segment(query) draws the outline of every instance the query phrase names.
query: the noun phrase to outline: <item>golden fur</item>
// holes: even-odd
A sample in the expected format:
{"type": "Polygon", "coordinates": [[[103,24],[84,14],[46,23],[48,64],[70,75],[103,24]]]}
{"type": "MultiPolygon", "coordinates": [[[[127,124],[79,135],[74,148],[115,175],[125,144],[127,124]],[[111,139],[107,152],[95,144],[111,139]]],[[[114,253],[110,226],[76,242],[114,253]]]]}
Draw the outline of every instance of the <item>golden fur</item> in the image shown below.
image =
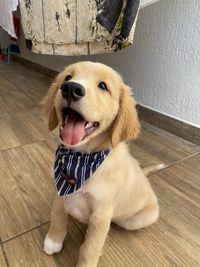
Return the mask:
{"type": "Polygon", "coordinates": [[[67,67],[55,80],[51,86],[48,93],[43,102],[44,108],[49,118],[49,129],[52,130],[61,124],[62,119],[61,108],[66,104],[59,89],[66,76],[70,74],[73,81],[81,84],[86,90],[86,95],[78,101],[72,102],[72,108],[81,114],[88,121],[96,121],[100,122],[99,128],[92,134],[78,144],[73,146],[68,146],[72,149],[84,152],[88,152],[97,151],[107,147],[113,148],[103,164],[97,170],[93,175],[80,190],[63,198],[56,197],[52,210],[50,228],[44,243],[44,251],[48,254],[52,254],[61,250],[63,241],[67,232],[67,213],[84,223],[88,223],[88,230],[84,242],[81,247],[77,267],[96,267],[110,226],[111,221],[115,222],[125,229],[132,230],[138,229],[149,225],[157,220],[159,213],[157,199],[147,179],[136,160],[131,156],[125,141],[136,138],[140,132],[140,126],[135,106],[136,104],[129,87],[125,85],[120,75],[110,68],[100,63],[84,62],[80,62],[67,67]],[[98,88],[98,83],[102,81],[106,82],[109,92],[104,92],[98,88]]]}

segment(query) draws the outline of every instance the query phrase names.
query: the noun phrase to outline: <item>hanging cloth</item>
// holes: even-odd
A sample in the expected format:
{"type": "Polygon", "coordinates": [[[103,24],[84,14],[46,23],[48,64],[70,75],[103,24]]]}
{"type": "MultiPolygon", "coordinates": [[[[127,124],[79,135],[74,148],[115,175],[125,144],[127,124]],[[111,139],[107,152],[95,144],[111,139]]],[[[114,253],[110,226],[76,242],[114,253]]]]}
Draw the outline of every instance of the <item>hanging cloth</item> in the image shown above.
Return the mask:
{"type": "Polygon", "coordinates": [[[85,1],[77,0],[60,0],[55,3],[52,0],[30,1],[19,0],[21,17],[22,24],[26,39],[31,41],[32,45],[32,51],[36,53],[58,55],[84,55],[102,53],[120,50],[133,44],[135,27],[140,4],[140,0],[83,0],[85,1]]]}
{"type": "Polygon", "coordinates": [[[12,12],[16,10],[18,5],[18,0],[0,0],[0,26],[11,36],[15,38],[17,38],[15,32],[13,20],[13,16],[12,12]]]}

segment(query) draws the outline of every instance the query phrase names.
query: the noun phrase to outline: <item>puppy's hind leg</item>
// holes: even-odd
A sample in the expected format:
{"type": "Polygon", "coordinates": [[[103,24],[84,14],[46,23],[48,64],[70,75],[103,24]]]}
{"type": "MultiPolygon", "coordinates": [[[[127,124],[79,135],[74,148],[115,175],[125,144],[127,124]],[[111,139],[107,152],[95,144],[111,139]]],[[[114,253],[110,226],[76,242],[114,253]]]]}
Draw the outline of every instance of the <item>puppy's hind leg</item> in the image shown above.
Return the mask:
{"type": "Polygon", "coordinates": [[[67,215],[65,210],[64,209],[63,200],[56,197],[54,201],[54,202],[51,213],[50,227],[44,241],[44,252],[49,255],[59,252],[62,248],[63,243],[65,236],[67,232],[67,215]]]}
{"type": "Polygon", "coordinates": [[[124,220],[118,221],[117,224],[124,228],[128,230],[135,230],[148,226],[152,224],[158,219],[159,213],[159,208],[157,202],[150,204],[132,216],[124,220]]]}

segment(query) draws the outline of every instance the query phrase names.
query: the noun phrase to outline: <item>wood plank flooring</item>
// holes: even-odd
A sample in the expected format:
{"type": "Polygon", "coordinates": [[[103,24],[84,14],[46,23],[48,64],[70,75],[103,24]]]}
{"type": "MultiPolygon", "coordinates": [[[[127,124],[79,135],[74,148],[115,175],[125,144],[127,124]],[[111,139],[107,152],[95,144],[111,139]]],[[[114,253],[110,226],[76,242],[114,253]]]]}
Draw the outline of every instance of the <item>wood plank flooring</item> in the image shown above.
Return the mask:
{"type": "MultiPolygon", "coordinates": [[[[43,240],[49,226],[49,215],[54,194],[54,187],[51,175],[52,165],[57,144],[56,133],[48,133],[46,119],[42,113],[39,103],[47,91],[51,78],[13,61],[10,65],[0,62],[0,246],[0,267],[74,267],[77,260],[79,248],[84,239],[86,227],[71,218],[69,224],[69,229],[62,252],[54,256],[48,256],[43,253],[43,240]]],[[[149,177],[151,183],[158,197],[160,206],[160,217],[157,223],[145,229],[138,231],[126,231],[112,224],[98,267],[107,267],[200,267],[200,146],[187,141],[142,121],[143,128],[141,136],[135,143],[131,142],[130,147],[131,152],[139,161],[142,167],[164,162],[165,167],[149,177]]]]}

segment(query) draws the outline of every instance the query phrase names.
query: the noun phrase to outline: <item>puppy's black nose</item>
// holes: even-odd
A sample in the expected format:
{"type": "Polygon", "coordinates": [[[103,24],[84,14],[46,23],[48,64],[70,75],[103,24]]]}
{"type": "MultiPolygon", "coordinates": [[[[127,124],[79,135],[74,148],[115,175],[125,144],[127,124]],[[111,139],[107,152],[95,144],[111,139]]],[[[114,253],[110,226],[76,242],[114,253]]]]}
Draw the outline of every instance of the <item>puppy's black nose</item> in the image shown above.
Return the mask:
{"type": "Polygon", "coordinates": [[[61,88],[63,98],[64,98],[69,101],[76,101],[82,98],[85,94],[85,90],[83,86],[75,82],[71,82],[67,81],[62,84],[60,90],[61,88]]]}

